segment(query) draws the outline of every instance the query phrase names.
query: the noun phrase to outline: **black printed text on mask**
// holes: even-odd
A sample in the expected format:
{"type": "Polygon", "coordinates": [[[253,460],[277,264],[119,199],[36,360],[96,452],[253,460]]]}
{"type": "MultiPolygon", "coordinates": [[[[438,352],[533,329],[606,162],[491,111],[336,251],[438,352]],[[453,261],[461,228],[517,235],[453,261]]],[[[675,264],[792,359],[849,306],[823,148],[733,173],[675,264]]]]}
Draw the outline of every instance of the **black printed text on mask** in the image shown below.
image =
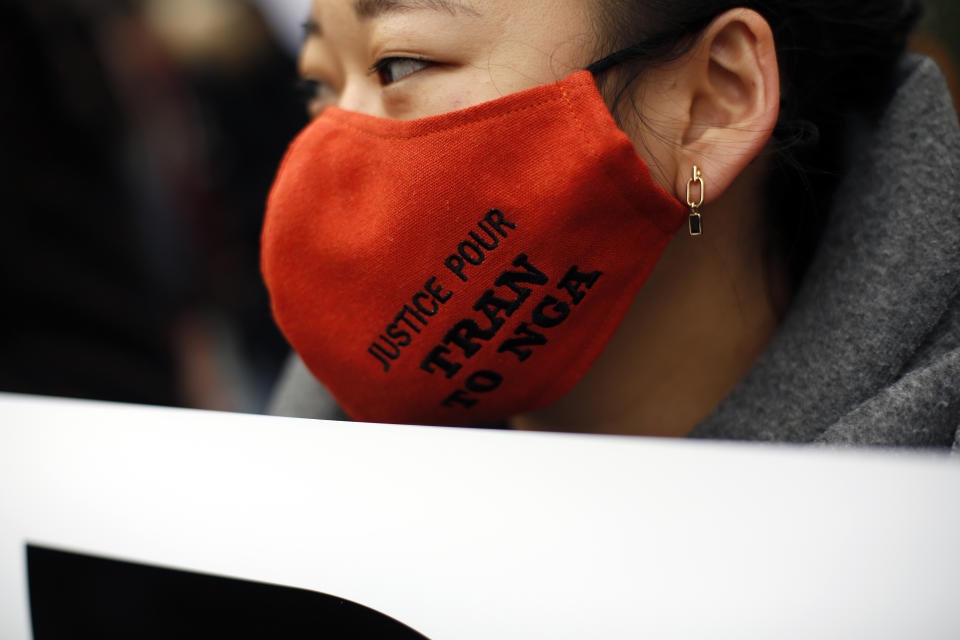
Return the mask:
{"type": "MultiPolygon", "coordinates": [[[[537,348],[547,345],[550,338],[547,332],[564,324],[602,275],[602,271],[583,271],[576,265],[570,267],[554,287],[549,287],[552,279],[533,264],[526,254],[519,254],[512,263],[513,268],[498,275],[494,281],[494,288],[484,292],[472,307],[477,316],[462,319],[455,323],[421,363],[421,369],[430,374],[443,374],[445,378],[452,379],[462,373],[466,362],[495,341],[509,319],[524,306],[535,291],[545,293],[513,332],[498,342],[497,354],[510,354],[522,363],[527,361],[537,348]]],[[[503,384],[504,376],[496,371],[485,369],[465,376],[464,386],[455,390],[441,403],[448,408],[472,409],[482,396],[495,391],[503,384]]]]}
{"type": "MultiPolygon", "coordinates": [[[[423,288],[414,293],[386,325],[384,331],[368,346],[367,353],[378,361],[384,373],[391,371],[391,363],[399,359],[405,348],[410,347],[441,309],[454,295],[454,291],[443,287],[438,276],[428,279],[423,288]]],[[[510,231],[516,229],[516,224],[508,220],[500,210],[491,208],[475,226],[480,230],[470,230],[466,237],[442,263],[459,281],[468,282],[474,267],[482,266],[490,253],[500,248],[502,239],[508,238],[510,231]]]]}

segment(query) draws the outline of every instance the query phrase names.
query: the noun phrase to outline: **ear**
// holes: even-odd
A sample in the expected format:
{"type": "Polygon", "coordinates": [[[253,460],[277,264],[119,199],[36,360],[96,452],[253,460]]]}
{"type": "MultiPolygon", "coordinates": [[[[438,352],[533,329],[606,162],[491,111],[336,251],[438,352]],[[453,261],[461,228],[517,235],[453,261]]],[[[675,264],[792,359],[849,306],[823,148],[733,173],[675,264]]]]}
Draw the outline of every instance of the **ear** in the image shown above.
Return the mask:
{"type": "Polygon", "coordinates": [[[720,197],[765,147],[779,118],[780,93],[779,72],[773,34],[766,20],[756,12],[746,9],[733,9],[719,16],[706,28],[696,48],[681,61],[681,81],[677,86],[682,113],[675,132],[679,143],[674,148],[676,168],[675,187],[677,195],[684,199],[694,164],[701,169],[706,190],[705,202],[710,203],[720,197]]]}

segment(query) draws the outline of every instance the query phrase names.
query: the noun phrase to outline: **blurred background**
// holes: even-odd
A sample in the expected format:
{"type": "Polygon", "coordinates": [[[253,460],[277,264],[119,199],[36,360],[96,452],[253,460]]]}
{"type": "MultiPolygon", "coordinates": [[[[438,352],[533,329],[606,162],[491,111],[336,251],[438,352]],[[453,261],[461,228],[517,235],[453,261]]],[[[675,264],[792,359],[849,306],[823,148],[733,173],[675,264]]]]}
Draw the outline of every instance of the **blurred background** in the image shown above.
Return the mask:
{"type": "MultiPolygon", "coordinates": [[[[304,102],[296,89],[296,53],[311,0],[0,0],[0,360],[0,391],[4,391],[247,412],[263,412],[288,349],[273,324],[259,270],[259,235],[266,196],[286,144],[307,121],[304,102]]],[[[960,4],[955,0],[929,0],[927,15],[911,46],[937,59],[949,76],[956,100],[960,95],[956,62],[960,57],[960,4]]]]}
{"type": "Polygon", "coordinates": [[[0,254],[0,390],[155,404],[242,411],[261,411],[287,349],[273,324],[258,268],[259,233],[266,195],[286,144],[306,122],[305,108],[296,90],[295,58],[308,0],[0,0],[0,194],[3,250],[0,254]]]}

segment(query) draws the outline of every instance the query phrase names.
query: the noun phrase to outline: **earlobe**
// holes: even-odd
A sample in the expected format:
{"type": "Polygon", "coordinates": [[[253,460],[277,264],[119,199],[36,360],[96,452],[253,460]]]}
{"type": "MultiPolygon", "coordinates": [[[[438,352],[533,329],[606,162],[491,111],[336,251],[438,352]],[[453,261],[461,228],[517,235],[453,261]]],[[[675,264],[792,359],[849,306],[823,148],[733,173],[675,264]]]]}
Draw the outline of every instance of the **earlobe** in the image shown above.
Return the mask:
{"type": "Polygon", "coordinates": [[[778,119],[780,96],[778,65],[772,31],[763,17],[749,9],[734,9],[719,16],[706,29],[699,45],[689,54],[685,64],[692,80],[687,86],[689,107],[685,129],[681,132],[676,189],[678,194],[684,194],[692,165],[699,165],[708,188],[707,204],[722,196],[749,164],[759,155],[768,142],[778,119]]]}

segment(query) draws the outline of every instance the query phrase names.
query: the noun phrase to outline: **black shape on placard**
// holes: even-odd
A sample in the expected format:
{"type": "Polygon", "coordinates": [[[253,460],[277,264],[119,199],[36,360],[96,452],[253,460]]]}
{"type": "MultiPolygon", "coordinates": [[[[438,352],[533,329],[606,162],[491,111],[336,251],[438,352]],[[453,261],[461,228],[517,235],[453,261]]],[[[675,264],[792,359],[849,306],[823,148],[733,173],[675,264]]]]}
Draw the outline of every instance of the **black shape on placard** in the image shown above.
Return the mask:
{"type": "Polygon", "coordinates": [[[54,640],[84,638],[113,639],[177,639],[246,638],[309,639],[370,638],[393,640],[427,640],[424,636],[388,616],[361,605],[332,596],[306,590],[119,561],[27,545],[27,559],[31,615],[35,640],[54,640]]]}

